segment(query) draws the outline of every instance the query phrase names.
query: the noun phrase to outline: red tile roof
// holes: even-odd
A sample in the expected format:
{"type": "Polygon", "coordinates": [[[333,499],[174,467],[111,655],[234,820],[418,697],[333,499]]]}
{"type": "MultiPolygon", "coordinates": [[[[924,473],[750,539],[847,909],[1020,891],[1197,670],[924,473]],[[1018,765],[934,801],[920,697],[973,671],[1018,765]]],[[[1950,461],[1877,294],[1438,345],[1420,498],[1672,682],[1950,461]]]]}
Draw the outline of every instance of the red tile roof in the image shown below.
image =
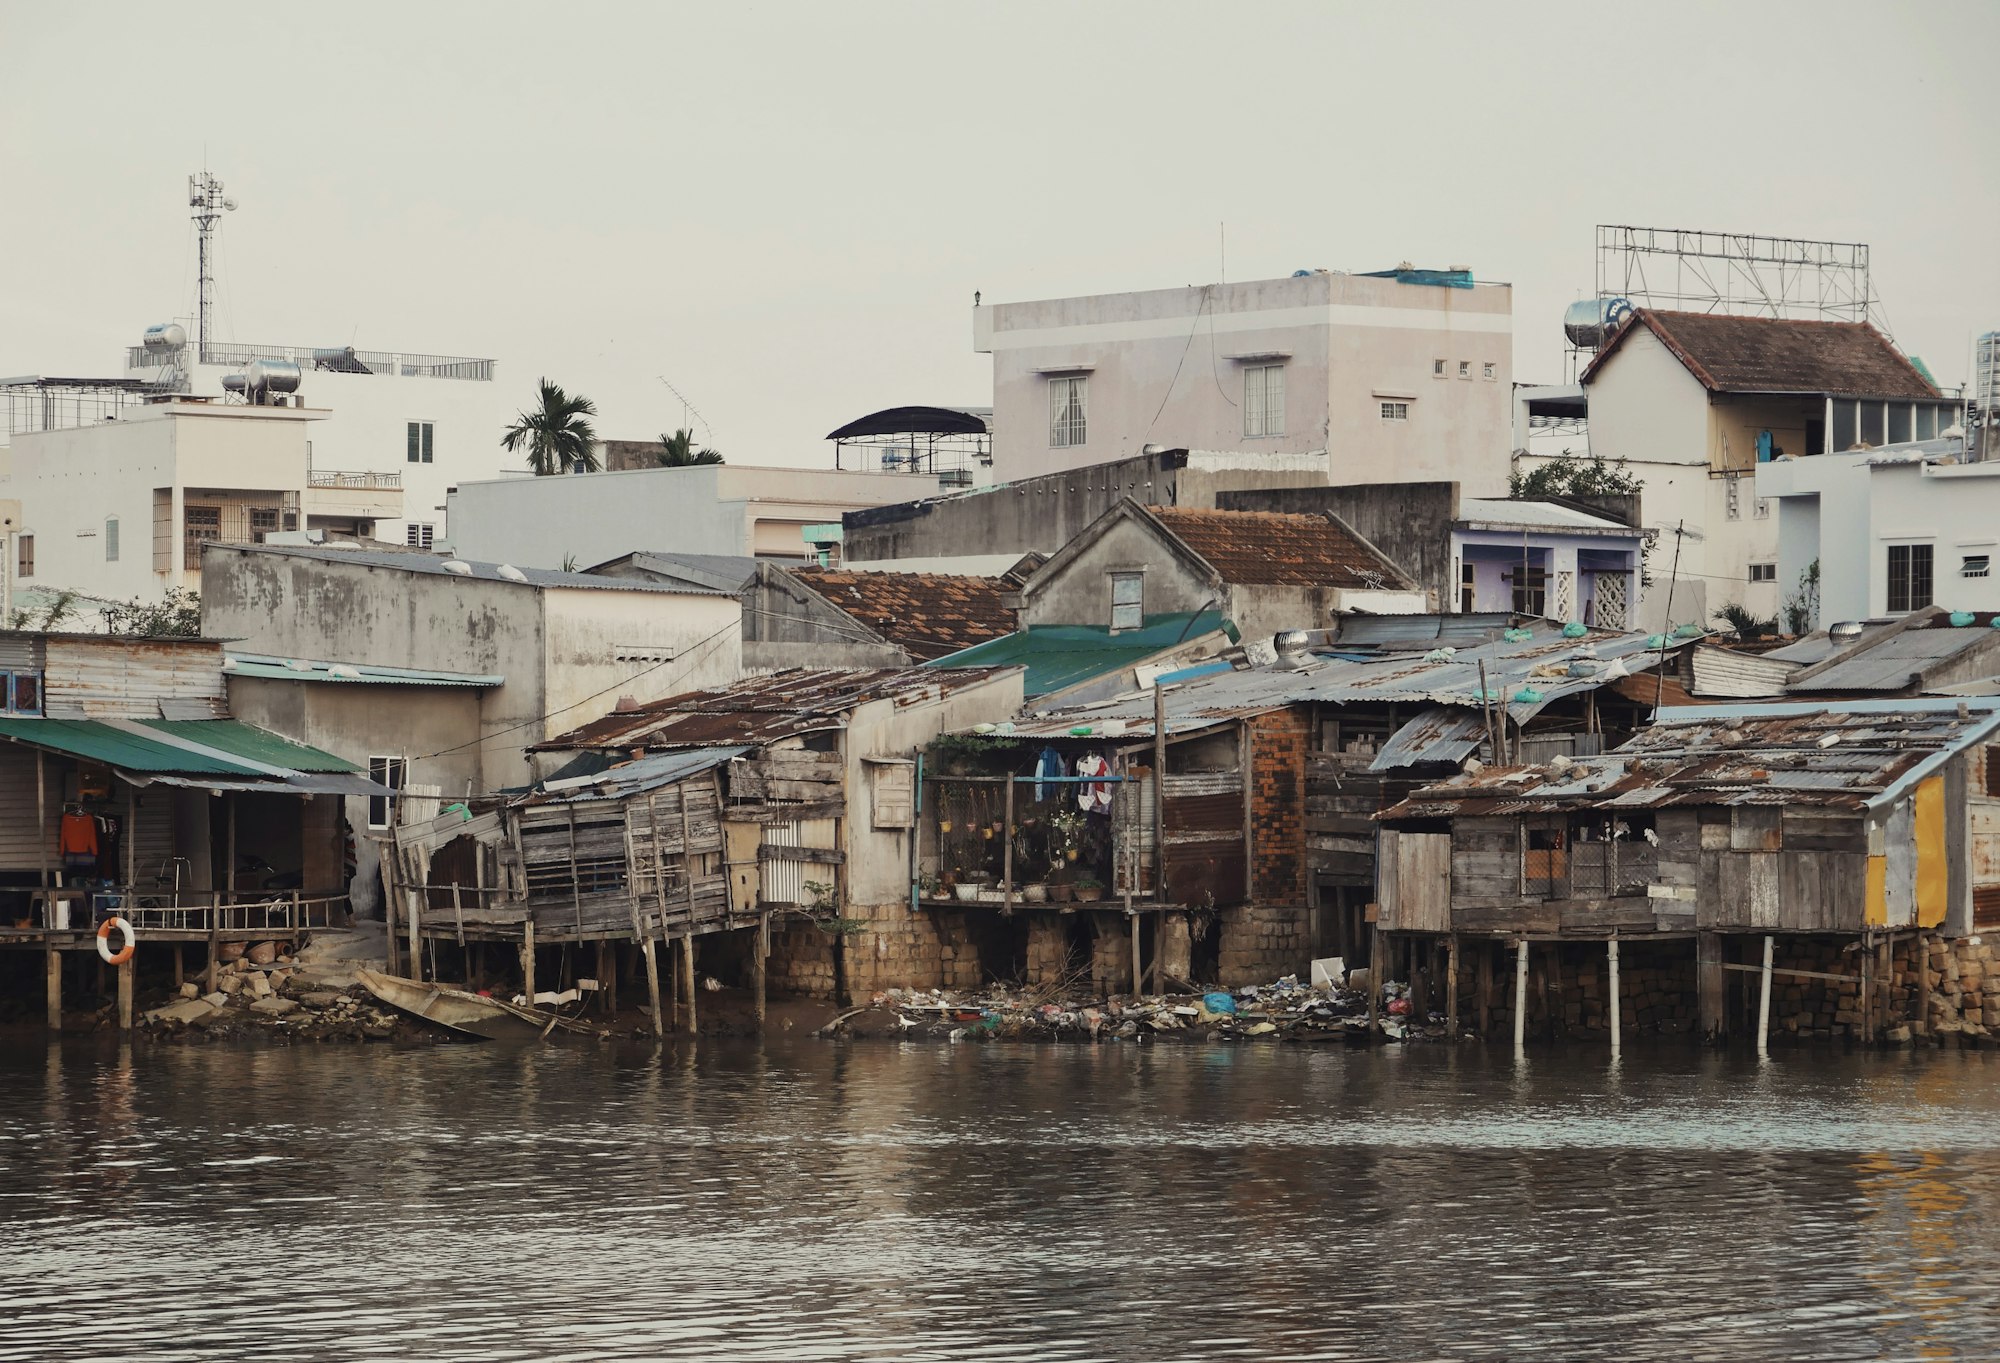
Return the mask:
{"type": "Polygon", "coordinates": [[[1205,510],[1153,506],[1146,509],[1187,546],[1216,569],[1227,583],[1250,585],[1289,585],[1410,590],[1414,585],[1403,571],[1336,521],[1324,515],[1205,510]]]}
{"type": "Polygon", "coordinates": [[[1785,392],[1841,394],[1883,398],[1937,398],[1938,390],[1883,336],[1869,324],[1665,311],[1640,309],[1581,375],[1588,385],[1626,338],[1642,327],[1652,332],[1707,389],[1714,392],[1785,392]]]}
{"type": "Polygon", "coordinates": [[[794,577],[836,607],[893,643],[903,646],[914,661],[928,661],[1015,631],[1015,613],[1001,602],[1003,595],[1016,590],[1016,584],[1001,578],[941,574],[876,571],[857,572],[806,568],[794,570],[794,577]]]}

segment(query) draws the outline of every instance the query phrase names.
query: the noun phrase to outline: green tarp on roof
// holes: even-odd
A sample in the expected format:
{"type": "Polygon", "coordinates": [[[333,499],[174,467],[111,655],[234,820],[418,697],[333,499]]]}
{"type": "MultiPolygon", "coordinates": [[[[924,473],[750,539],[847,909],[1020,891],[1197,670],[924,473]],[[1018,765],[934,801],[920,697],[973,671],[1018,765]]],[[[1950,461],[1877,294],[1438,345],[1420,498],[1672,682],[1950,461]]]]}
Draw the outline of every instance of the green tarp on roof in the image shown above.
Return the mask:
{"type": "Polygon", "coordinates": [[[358,770],[353,764],[316,749],[294,743],[239,721],[124,721],[0,718],[0,739],[10,739],[143,775],[178,774],[265,778],[273,767],[291,771],[348,773],[358,770]]]}
{"type": "Polygon", "coordinates": [[[1185,613],[1148,617],[1143,628],[1112,633],[1106,626],[1040,626],[985,642],[922,665],[927,667],[1026,666],[1024,694],[1031,698],[1067,688],[1141,661],[1180,643],[1220,629],[1238,636],[1220,612],[1185,613]]]}

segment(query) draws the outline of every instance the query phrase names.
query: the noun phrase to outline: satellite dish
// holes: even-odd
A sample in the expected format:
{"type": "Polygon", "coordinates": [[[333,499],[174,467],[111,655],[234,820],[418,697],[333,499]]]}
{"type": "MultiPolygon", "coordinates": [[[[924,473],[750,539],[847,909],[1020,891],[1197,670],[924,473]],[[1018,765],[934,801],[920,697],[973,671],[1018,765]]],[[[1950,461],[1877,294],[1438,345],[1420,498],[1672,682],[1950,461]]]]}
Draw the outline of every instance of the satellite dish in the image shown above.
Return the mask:
{"type": "Polygon", "coordinates": [[[237,208],[237,201],[232,198],[225,197],[222,201],[222,206],[225,211],[234,212],[237,208]]]}

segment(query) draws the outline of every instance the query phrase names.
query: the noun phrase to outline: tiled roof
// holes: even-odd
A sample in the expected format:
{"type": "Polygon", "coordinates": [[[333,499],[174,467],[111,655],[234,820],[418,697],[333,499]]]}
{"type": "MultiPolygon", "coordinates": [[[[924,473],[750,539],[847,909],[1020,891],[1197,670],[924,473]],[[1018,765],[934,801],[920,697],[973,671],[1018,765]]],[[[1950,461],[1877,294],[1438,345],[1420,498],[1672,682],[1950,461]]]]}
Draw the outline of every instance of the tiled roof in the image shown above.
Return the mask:
{"type": "Polygon", "coordinates": [[[914,661],[928,661],[1014,631],[1014,613],[1003,604],[1003,596],[1015,586],[1002,578],[922,573],[844,571],[809,568],[794,570],[794,576],[840,610],[863,623],[890,642],[904,647],[914,661]]]}
{"type": "Polygon", "coordinates": [[[1665,311],[1640,309],[1582,374],[1587,385],[1626,338],[1642,326],[1652,332],[1708,390],[1718,392],[1778,392],[1827,393],[1889,398],[1937,398],[1938,390],[1884,337],[1869,324],[1665,311]]]}
{"type": "Polygon", "coordinates": [[[1369,589],[1408,590],[1412,585],[1400,570],[1332,519],[1319,515],[1150,507],[1149,513],[1232,584],[1320,586],[1369,589]]]}

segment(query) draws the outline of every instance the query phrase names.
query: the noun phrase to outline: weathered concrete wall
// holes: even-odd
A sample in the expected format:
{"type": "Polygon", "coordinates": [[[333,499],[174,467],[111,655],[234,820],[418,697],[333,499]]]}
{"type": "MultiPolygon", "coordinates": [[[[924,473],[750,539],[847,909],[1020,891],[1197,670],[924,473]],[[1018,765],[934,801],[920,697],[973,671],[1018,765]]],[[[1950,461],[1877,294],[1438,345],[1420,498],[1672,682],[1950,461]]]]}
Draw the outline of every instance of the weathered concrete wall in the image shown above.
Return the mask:
{"type": "Polygon", "coordinates": [[[892,644],[832,643],[748,641],[742,647],[742,668],[745,676],[802,667],[817,668],[866,669],[909,666],[913,662],[905,650],[892,644]]]}
{"type": "Polygon", "coordinates": [[[542,732],[557,734],[609,712],[621,696],[629,695],[642,703],[694,690],[726,685],[742,676],[739,603],[732,596],[574,588],[546,588],[541,591],[546,651],[541,661],[548,716],[542,732]]]}
{"type": "Polygon", "coordinates": [[[1413,577],[1426,592],[1436,592],[1434,608],[1449,609],[1453,600],[1451,526],[1458,512],[1459,486],[1451,481],[1368,485],[1234,490],[1217,493],[1217,509],[1312,514],[1331,512],[1413,577]]]}
{"type": "Polygon", "coordinates": [[[1120,518],[1062,567],[1044,567],[1022,593],[1019,618],[1022,625],[1111,625],[1112,573],[1139,572],[1144,576],[1143,614],[1149,616],[1227,608],[1226,590],[1200,573],[1147,526],[1132,518],[1120,518]]]}
{"type": "Polygon", "coordinates": [[[844,516],[844,559],[854,561],[1056,551],[1125,496],[1143,504],[1214,508],[1221,493],[1229,489],[1325,485],[1326,470],[1324,457],[1170,450],[935,498],[851,512],[844,516]]]}

